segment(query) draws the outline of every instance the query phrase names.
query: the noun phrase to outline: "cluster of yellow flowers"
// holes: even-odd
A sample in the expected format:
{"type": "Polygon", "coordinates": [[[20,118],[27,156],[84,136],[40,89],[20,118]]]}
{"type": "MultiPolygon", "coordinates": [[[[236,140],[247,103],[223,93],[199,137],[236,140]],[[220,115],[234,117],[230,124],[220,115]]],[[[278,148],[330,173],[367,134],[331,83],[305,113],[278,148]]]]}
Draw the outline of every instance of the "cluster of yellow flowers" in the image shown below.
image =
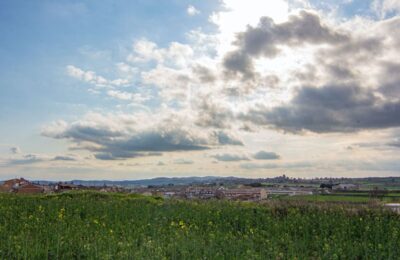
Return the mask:
{"type": "Polygon", "coordinates": [[[59,220],[63,220],[65,215],[65,208],[61,208],[59,212],[58,217],[59,220]]]}

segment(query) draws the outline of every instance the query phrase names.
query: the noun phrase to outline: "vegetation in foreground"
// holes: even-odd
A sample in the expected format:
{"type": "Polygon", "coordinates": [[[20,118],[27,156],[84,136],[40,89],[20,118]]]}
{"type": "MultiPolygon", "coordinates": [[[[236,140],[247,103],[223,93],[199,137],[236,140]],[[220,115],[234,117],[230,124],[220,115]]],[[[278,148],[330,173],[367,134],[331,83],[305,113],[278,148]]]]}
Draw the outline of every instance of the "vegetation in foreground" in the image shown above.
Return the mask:
{"type": "Polygon", "coordinates": [[[0,259],[7,259],[147,259],[341,259],[396,259],[400,257],[400,215],[377,208],[342,204],[337,206],[324,203],[307,203],[295,201],[275,201],[263,204],[241,203],[222,201],[177,201],[118,194],[104,194],[88,192],[42,196],[18,196],[7,194],[0,195],[0,259]]]}

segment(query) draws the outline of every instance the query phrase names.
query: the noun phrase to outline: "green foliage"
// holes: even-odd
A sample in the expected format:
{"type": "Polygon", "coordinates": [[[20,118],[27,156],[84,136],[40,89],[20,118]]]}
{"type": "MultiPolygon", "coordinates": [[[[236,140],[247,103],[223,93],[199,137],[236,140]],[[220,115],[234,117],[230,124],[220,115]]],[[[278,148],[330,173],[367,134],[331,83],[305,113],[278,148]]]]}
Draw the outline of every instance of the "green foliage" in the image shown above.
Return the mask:
{"type": "Polygon", "coordinates": [[[398,259],[400,255],[400,217],[392,212],[364,207],[303,203],[295,201],[275,201],[261,204],[220,201],[180,201],[134,195],[114,194],[106,194],[91,192],[78,192],[44,196],[19,196],[4,194],[0,196],[0,259],[172,259],[398,259]]]}

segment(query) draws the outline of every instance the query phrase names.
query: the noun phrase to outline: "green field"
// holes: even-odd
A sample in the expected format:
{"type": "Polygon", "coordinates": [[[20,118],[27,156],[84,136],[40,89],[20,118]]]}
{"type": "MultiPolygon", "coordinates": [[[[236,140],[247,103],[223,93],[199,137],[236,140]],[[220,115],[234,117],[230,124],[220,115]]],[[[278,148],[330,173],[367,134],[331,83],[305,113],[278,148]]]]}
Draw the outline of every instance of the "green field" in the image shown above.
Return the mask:
{"type": "Polygon", "coordinates": [[[177,201],[118,194],[77,193],[45,196],[18,196],[6,194],[0,195],[0,259],[297,259],[398,259],[400,255],[400,216],[391,212],[380,209],[354,205],[332,205],[324,203],[309,203],[294,201],[272,201],[261,204],[220,201],[177,201]]]}

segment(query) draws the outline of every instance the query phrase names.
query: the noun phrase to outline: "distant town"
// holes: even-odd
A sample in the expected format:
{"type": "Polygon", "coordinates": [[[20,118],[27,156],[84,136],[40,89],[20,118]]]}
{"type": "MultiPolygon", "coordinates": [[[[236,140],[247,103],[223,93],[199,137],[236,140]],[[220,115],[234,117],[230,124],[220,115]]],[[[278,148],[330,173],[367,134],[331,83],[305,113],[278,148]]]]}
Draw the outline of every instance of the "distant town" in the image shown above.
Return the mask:
{"type": "Polygon", "coordinates": [[[66,182],[34,181],[28,180],[24,178],[18,178],[7,180],[0,182],[0,192],[20,194],[38,194],[42,193],[46,194],[67,192],[74,191],[88,191],[130,193],[148,196],[157,196],[165,198],[194,199],[221,199],[251,201],[261,201],[269,198],[317,195],[338,196],[336,195],[344,196],[377,198],[381,198],[391,193],[390,198],[394,201],[400,200],[400,178],[396,177],[372,178],[322,178],[310,179],[290,178],[285,175],[273,178],[254,179],[230,177],[197,177],[175,178],[158,178],[146,180],[124,181],[87,181],[77,180],[66,182]]]}

